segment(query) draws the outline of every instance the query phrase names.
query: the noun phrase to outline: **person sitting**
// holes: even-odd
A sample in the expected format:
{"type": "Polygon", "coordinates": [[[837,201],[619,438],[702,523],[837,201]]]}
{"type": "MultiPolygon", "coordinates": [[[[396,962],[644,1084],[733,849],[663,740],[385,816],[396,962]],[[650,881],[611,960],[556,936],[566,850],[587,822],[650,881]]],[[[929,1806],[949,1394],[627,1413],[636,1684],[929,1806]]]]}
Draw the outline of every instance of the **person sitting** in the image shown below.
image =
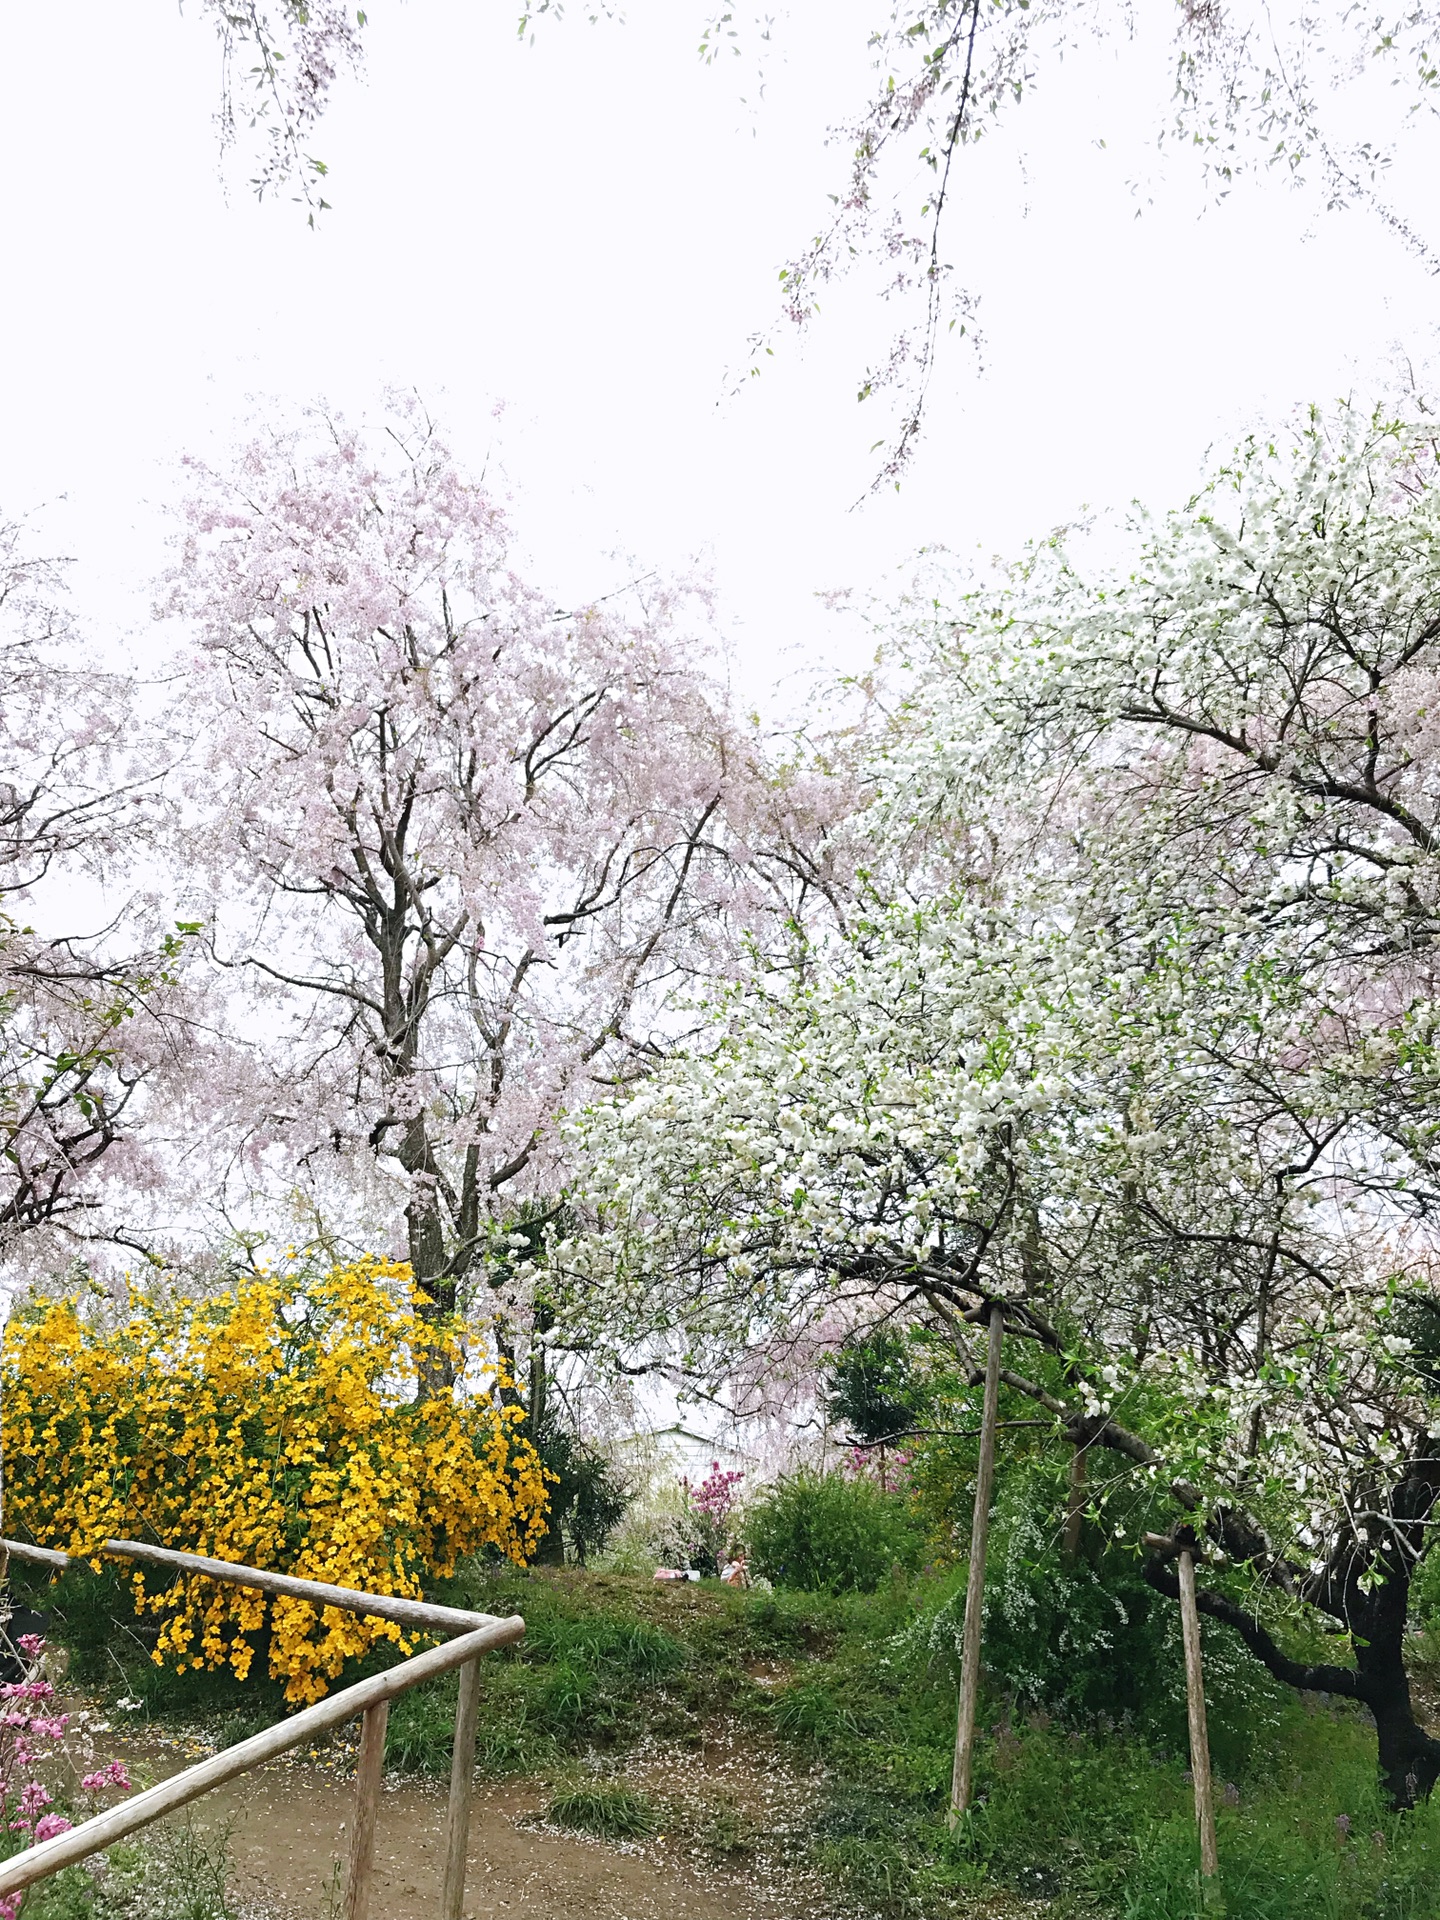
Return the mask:
{"type": "Polygon", "coordinates": [[[732,1557],[721,1567],[720,1576],[722,1583],[730,1586],[744,1588],[750,1585],[744,1548],[732,1548],[732,1557]]]}

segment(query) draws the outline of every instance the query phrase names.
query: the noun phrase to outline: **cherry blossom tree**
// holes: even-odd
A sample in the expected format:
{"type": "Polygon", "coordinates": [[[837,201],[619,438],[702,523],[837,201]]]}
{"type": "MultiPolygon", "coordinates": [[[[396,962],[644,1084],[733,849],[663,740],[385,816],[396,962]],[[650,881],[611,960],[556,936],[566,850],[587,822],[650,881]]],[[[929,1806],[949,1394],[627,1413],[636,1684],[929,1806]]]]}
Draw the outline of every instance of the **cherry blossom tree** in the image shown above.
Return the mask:
{"type": "Polygon", "coordinates": [[[826,870],[804,841],[805,781],[773,780],[703,664],[692,595],[652,580],[599,604],[560,609],[514,569],[506,520],[487,492],[462,472],[429,419],[412,407],[372,433],[320,415],[248,447],[231,472],[199,471],[167,604],[195,639],[184,704],[195,734],[187,858],[216,902],[213,950],[237,984],[232,1030],[253,1035],[253,1080],[235,1088],[245,1115],[233,1134],[232,1186],[300,1183],[323,1210],[389,1231],[403,1207],[409,1259],[437,1310],[503,1296],[525,1303],[530,1248],[567,1177],[556,1116],[596,1091],[641,1077],[686,1029],[688,983],[731,967],[743,941],[780,938],[826,870]]]}
{"type": "Polygon", "coordinates": [[[175,990],[186,930],[160,927],[148,904],[121,902],[118,914],[77,906],[103,873],[118,879],[154,805],[159,768],[122,675],[100,671],[66,607],[62,568],[27,552],[23,526],[0,526],[0,1249],[13,1263],[22,1239],[52,1255],[58,1243],[129,1236],[105,1198],[141,1175],[145,1158],[135,1130],[146,1084],[173,1049],[166,1022],[178,1014],[175,990]]]}
{"type": "MultiPolygon", "coordinates": [[[[874,75],[862,98],[838,105],[831,140],[848,156],[819,229],[780,269],[782,323],[806,328],[830,289],[859,267],[880,268],[884,293],[900,317],[857,382],[860,401],[887,394],[893,404],[875,484],[890,485],[901,475],[922,434],[929,389],[946,340],[975,334],[977,290],[953,259],[954,208],[966,190],[966,153],[1036,94],[1058,83],[1066,52],[1135,31],[1129,16],[1100,0],[918,0],[915,5],[877,4],[868,37],[874,75]]],[[[1149,111],[1159,142],[1196,157],[1215,196],[1224,198],[1241,176],[1267,171],[1335,206],[1366,206],[1410,250],[1433,262],[1435,244],[1382,197],[1379,184],[1405,121],[1435,110],[1440,14],[1430,3],[1376,11],[1185,0],[1172,10],[1169,69],[1149,111]],[[1389,137],[1376,135],[1377,79],[1391,82],[1404,106],[1389,137]],[[1330,105],[1353,93],[1362,104],[1366,135],[1349,137],[1330,105]]],[[[366,11],[322,0],[197,0],[220,37],[224,67],[220,119],[223,143],[233,145],[241,122],[260,142],[258,194],[294,185],[312,220],[323,209],[326,166],[309,148],[340,71],[360,68],[366,11]]],[[[810,31],[806,10],[708,5],[694,10],[699,56],[711,64],[727,51],[764,60],[788,25],[810,31]]],[[[520,35],[533,36],[539,17],[566,13],[566,0],[533,0],[519,12],[520,35]]],[[[767,328],[750,341],[749,373],[760,372],[777,335],[767,328]]],[[[613,0],[571,2],[592,24],[624,12],[613,0]]]]}
{"type": "MultiPolygon", "coordinates": [[[[893,403],[875,486],[893,485],[904,470],[922,434],[929,389],[947,339],[976,332],[978,290],[955,259],[967,153],[1026,103],[1058,85],[1065,57],[1078,47],[1135,35],[1133,17],[1103,0],[896,0],[875,6],[868,36],[873,76],[863,96],[838,108],[830,140],[846,157],[819,230],[780,269],[782,322],[804,329],[837,283],[858,270],[880,270],[880,288],[899,318],[857,383],[859,401],[886,394],[893,403]]],[[[1267,172],[1317,193],[1325,206],[1365,206],[1406,248],[1434,264],[1437,247],[1382,196],[1379,183],[1407,119],[1436,110],[1440,11],[1430,4],[1376,10],[1184,0],[1169,11],[1170,61],[1147,112],[1160,144],[1197,157],[1212,194],[1223,199],[1240,177],[1267,172]],[[1376,134],[1379,79],[1394,86],[1405,106],[1385,138],[1376,134]],[[1348,138],[1330,105],[1348,94],[1363,102],[1365,136],[1348,138]]],[[[696,9],[699,57],[711,63],[726,49],[763,58],[788,23],[812,29],[804,10],[725,5],[696,9]]],[[[624,13],[617,0],[531,0],[520,16],[523,35],[539,15],[581,11],[592,23],[624,13]]],[[[769,328],[752,339],[748,374],[759,374],[777,337],[769,328]]]]}

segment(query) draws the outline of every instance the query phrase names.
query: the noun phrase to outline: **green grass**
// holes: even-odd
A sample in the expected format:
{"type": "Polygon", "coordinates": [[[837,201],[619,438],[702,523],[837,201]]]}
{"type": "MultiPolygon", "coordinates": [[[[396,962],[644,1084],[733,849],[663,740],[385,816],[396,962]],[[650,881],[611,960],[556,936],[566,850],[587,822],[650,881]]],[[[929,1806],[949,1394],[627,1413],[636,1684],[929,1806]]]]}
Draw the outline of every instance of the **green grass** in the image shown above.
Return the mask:
{"type": "Polygon", "coordinates": [[[650,1796],[615,1783],[601,1782],[581,1782],[562,1788],[552,1796],[546,1809],[546,1818],[556,1825],[591,1832],[610,1839],[632,1839],[645,1837],[657,1831],[660,1823],[659,1813],[650,1796]]]}
{"type": "MultiPolygon", "coordinates": [[[[944,1825],[956,1701],[950,1654],[933,1652],[927,1622],[953,1594],[956,1576],[893,1581],[872,1596],[739,1593],[712,1583],[659,1588],[643,1579],[562,1569],[533,1574],[470,1565],[435,1598],[527,1619],[526,1640],[482,1663],[480,1762],[487,1775],[559,1775],[550,1817],[595,1832],[636,1837],[660,1812],[614,1773],[642,1737],[698,1746],[718,1716],[742,1719],[762,1768],[775,1756],[822,1769],[823,1797],[809,1842],[813,1861],[839,1893],[868,1915],[923,1916],[948,1912],[956,1896],[998,1886],[1047,1900],[1055,1920],[1190,1920],[1202,1912],[1182,1731],[1023,1714],[998,1695],[983,1703],[974,1810],[955,1837],[944,1825]],[[577,1782],[567,1769],[600,1756],[611,1771],[577,1782]]],[[[1440,1805],[1396,1818],[1381,1807],[1374,1780],[1374,1735],[1354,1710],[1279,1696],[1254,1713],[1241,1692],[1214,1702],[1221,1852],[1228,1920],[1433,1920],[1440,1911],[1440,1805]]],[[[166,1675],[148,1663],[118,1580],[70,1575],[50,1592],[81,1677],[143,1699],[154,1716],[198,1717],[238,1730],[279,1715],[278,1690],[262,1679],[166,1675]]],[[[390,1764],[440,1776],[449,1768],[455,1694],[453,1677],[403,1696],[391,1709],[390,1764]]],[[[742,1832],[733,1812],[708,1843],[722,1854],[742,1832]]]]}
{"type": "MultiPolygon", "coordinates": [[[[25,1920],[240,1920],[228,1897],[230,1858],[228,1828],[202,1827],[186,1817],[149,1831],[143,1838],[109,1848],[98,1874],[85,1866],[71,1867],[31,1888],[23,1906],[25,1920]]],[[[15,1850],[7,1835],[0,1858],[15,1850]]]]}

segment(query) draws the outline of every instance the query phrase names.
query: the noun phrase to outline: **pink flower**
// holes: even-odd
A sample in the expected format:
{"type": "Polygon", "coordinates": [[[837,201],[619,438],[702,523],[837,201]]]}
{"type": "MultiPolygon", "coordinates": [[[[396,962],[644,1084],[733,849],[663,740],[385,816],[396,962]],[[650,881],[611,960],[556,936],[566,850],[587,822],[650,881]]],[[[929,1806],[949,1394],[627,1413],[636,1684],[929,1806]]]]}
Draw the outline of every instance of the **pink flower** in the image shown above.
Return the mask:
{"type": "Polygon", "coordinates": [[[36,1822],[33,1835],[34,1841],[38,1844],[71,1830],[72,1823],[62,1815],[52,1813],[44,1815],[36,1822]]]}
{"type": "Polygon", "coordinates": [[[109,1786],[116,1786],[127,1792],[131,1789],[131,1782],[124,1764],[119,1761],[112,1761],[106,1767],[82,1776],[81,1788],[90,1792],[100,1791],[109,1786]]]}

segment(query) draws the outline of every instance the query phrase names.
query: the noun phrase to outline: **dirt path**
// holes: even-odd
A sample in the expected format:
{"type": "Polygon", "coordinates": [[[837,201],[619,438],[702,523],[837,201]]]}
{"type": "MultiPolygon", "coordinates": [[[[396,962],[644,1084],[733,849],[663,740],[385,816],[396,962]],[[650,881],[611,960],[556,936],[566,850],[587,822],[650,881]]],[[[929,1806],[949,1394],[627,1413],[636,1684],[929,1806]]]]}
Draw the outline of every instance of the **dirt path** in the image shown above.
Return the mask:
{"type": "MultiPolygon", "coordinates": [[[[466,1920],[494,1920],[523,1912],[540,1920],[643,1920],[682,1913],[696,1920],[739,1920],[757,1912],[753,1889],[716,1877],[709,1884],[684,1860],[667,1860],[664,1841],[648,1842],[643,1852],[515,1824],[540,1806],[540,1795],[501,1789],[476,1795],[467,1878],[466,1920]]],[[[344,1855],[353,1800],[350,1783],[305,1767],[267,1771],[207,1801],[206,1819],[232,1818],[236,1893],[244,1903],[276,1915],[323,1916],[336,1861],[344,1855]]],[[[376,1848],[375,1915],[392,1920],[434,1920],[438,1912],[445,1804],[442,1790],[390,1782],[383,1797],[376,1848]]]]}
{"type": "MultiPolygon", "coordinates": [[[[831,1908],[806,1872],[799,1838],[809,1794],[805,1780],[786,1777],[751,1761],[742,1743],[720,1739],[703,1754],[657,1750],[632,1756],[625,1779],[652,1792],[658,1804],[677,1810],[723,1806],[743,1819],[751,1839],[732,1853],[717,1853],[696,1841],[693,1823],[677,1816],[674,1833],[658,1833],[641,1842],[610,1843],[543,1824],[548,1795],[541,1784],[477,1787],[473,1805],[464,1920],[670,1920],[831,1920],[831,1908]]],[[[281,1760],[208,1795],[192,1811],[197,1827],[228,1826],[235,1898],[252,1920],[326,1920],[337,1913],[353,1807],[350,1755],[333,1750],[281,1760]]],[[[446,1799],[444,1785],[393,1776],[386,1780],[379,1816],[373,1920],[437,1920],[446,1799]]],[[[129,1737],[102,1721],[96,1746],[103,1758],[124,1757],[139,1780],[153,1781],[179,1771],[209,1749],[198,1738],[129,1737]]]]}

